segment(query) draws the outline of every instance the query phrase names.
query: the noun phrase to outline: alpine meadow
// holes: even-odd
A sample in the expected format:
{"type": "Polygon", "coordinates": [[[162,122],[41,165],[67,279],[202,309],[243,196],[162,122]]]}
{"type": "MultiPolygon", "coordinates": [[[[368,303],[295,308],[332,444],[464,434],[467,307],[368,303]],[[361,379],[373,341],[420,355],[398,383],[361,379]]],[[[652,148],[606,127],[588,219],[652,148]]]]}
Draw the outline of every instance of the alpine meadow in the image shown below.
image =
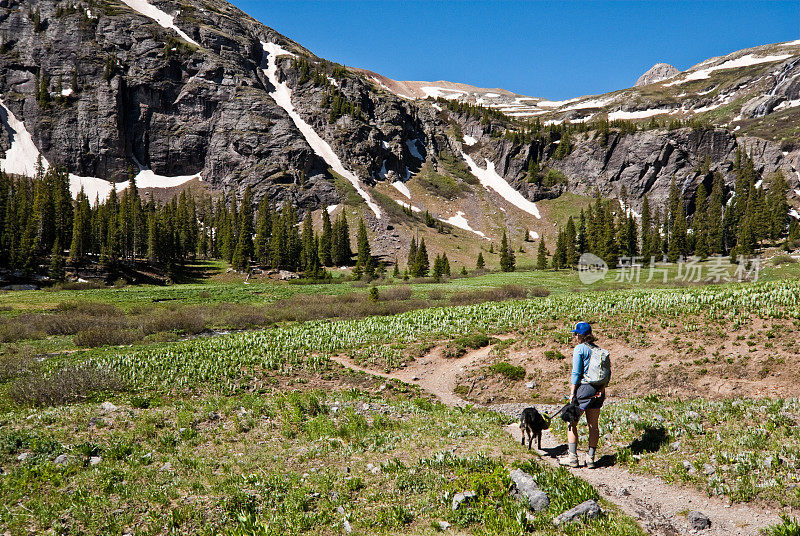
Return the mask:
{"type": "MultiPolygon", "coordinates": [[[[321,11],[331,15],[320,43],[358,42],[343,21],[400,5],[338,2],[227,2],[223,0],[10,0],[0,2],[0,480],[0,532],[4,535],[285,535],[392,534],[677,536],[682,534],[800,536],[800,144],[800,40],[766,44],[712,57],[683,70],[666,62],[629,75],[633,87],[558,101],[464,82],[478,79],[463,54],[427,53],[426,25],[442,6],[419,4],[402,54],[417,54],[420,73],[434,60],[451,68],[464,58],[463,80],[407,81],[325,59],[266,25],[306,20],[311,32],[321,11]],[[235,6],[252,5],[253,18],[235,6]]],[[[593,12],[598,3],[493,3],[498,13],[518,8],[520,20],[552,10],[593,12]]],[[[600,2],[614,17],[635,18],[668,4],[600,2]]],[[[453,29],[486,3],[460,2],[440,38],[460,43],[453,29]]],[[[650,40],[633,34],[615,36],[619,55],[637,38],[646,52],[650,40]]],[[[575,41],[601,47],[610,37],[576,31],[575,41]]],[[[706,50],[706,38],[675,45],[677,52],[706,50]]],[[[535,66],[525,68],[539,78],[567,78],[567,71],[546,73],[535,66]]],[[[480,46],[501,49],[506,38],[485,35],[480,46]]],[[[680,13],[712,8],[675,2],[668,6],[680,13]]],[[[775,5],[751,6],[766,21],[775,5]]]]}

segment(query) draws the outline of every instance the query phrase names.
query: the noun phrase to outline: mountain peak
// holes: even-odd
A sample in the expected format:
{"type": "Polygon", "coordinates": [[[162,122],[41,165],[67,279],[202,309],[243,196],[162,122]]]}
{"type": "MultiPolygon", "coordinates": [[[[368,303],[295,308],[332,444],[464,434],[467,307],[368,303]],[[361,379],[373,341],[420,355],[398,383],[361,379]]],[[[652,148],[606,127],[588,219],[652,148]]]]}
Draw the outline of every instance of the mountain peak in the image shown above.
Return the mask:
{"type": "Polygon", "coordinates": [[[633,87],[637,87],[655,83],[668,79],[682,72],[675,67],[666,63],[657,63],[642,75],[637,81],[633,87]]]}

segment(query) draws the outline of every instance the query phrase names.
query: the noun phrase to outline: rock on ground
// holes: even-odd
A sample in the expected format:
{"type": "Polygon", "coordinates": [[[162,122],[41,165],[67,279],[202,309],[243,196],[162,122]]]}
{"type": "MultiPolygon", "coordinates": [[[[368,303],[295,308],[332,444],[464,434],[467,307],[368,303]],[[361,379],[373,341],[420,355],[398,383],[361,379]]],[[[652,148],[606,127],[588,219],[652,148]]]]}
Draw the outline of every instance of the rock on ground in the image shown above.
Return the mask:
{"type": "Polygon", "coordinates": [[[538,486],[532,476],[519,469],[510,472],[510,476],[515,489],[515,494],[522,500],[526,501],[534,512],[542,511],[548,508],[550,503],[549,497],[538,486]]]}
{"type": "Polygon", "coordinates": [[[475,491],[458,492],[453,498],[452,503],[452,510],[455,511],[464,503],[467,503],[473,500],[477,495],[475,491]]]}
{"type": "Polygon", "coordinates": [[[580,517],[584,517],[588,519],[594,519],[600,517],[602,511],[597,503],[593,500],[588,500],[571,509],[564,512],[552,520],[555,525],[559,525],[571,522],[580,517]]]}
{"type": "Polygon", "coordinates": [[[696,530],[703,530],[708,528],[711,526],[711,522],[707,516],[701,512],[697,511],[690,511],[687,517],[689,521],[692,528],[696,530]]]}

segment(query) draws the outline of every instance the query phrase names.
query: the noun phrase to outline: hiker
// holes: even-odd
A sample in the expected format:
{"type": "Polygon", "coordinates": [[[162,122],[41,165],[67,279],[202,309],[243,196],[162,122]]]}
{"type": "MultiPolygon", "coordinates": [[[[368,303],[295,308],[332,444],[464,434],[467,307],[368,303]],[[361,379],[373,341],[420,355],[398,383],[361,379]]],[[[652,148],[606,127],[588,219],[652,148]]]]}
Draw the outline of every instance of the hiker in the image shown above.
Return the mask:
{"type": "Polygon", "coordinates": [[[573,353],[573,363],[570,382],[571,386],[570,402],[573,412],[568,422],[568,456],[562,460],[562,464],[578,468],[579,464],[577,449],[579,439],[577,425],[581,415],[585,412],[589,430],[587,468],[595,469],[595,454],[599,439],[599,415],[605,399],[605,389],[610,377],[610,360],[608,351],[601,349],[595,345],[595,340],[590,323],[580,321],[572,332],[577,343],[573,353]]]}

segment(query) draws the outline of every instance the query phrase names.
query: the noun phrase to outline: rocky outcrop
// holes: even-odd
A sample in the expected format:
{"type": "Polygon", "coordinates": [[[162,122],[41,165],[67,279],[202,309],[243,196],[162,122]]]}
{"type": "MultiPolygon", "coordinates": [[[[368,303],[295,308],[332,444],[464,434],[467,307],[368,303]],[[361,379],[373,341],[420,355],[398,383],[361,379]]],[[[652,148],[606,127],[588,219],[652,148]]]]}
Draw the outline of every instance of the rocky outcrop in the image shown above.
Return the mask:
{"type": "MultiPolygon", "coordinates": [[[[274,89],[263,74],[265,55],[261,42],[274,42],[328,76],[333,66],[223,1],[183,2],[155,0],[150,3],[174,17],[175,24],[196,46],[174,31],[122,4],[102,1],[66,5],[55,0],[0,1],[0,94],[5,105],[23,122],[37,146],[50,163],[67,167],[73,174],[123,182],[139,164],[165,176],[201,174],[212,186],[228,191],[240,191],[251,184],[258,199],[265,194],[280,204],[284,199],[311,209],[339,202],[326,162],[313,149],[287,113],[268,94],[274,89]]],[[[419,168],[426,155],[436,151],[430,125],[424,125],[414,104],[384,92],[376,93],[372,84],[352,72],[305,81],[291,58],[284,56],[278,62],[279,77],[292,88],[293,105],[357,176],[366,182],[376,179],[382,163],[402,176],[419,168]],[[324,94],[337,91],[364,111],[358,118],[346,114],[331,122],[328,113],[320,107],[324,94]]],[[[12,142],[6,128],[0,132],[0,149],[6,151],[12,142]]]]}
{"type": "Polygon", "coordinates": [[[664,63],[657,63],[643,74],[642,74],[634,85],[634,87],[639,87],[659,82],[673,77],[682,72],[670,64],[664,63]]]}

